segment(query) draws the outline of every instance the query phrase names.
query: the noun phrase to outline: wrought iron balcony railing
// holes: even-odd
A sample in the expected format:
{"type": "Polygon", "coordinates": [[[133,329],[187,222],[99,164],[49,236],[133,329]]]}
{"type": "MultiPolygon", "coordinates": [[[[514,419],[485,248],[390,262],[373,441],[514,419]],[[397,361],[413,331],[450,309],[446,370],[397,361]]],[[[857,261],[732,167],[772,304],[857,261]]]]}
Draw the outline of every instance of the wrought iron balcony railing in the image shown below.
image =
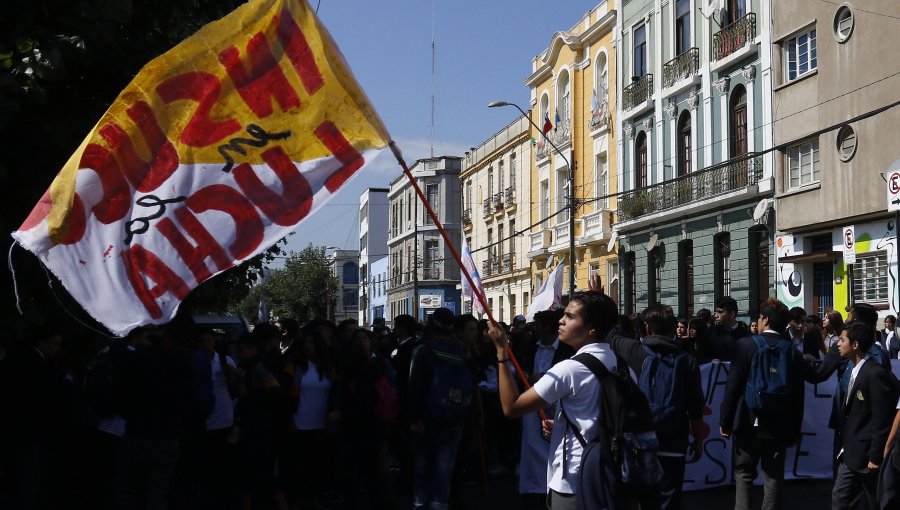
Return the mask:
{"type": "Polygon", "coordinates": [[[504,191],[504,202],[506,207],[510,207],[515,205],[515,187],[507,187],[504,191]]]}
{"type": "Polygon", "coordinates": [[[491,261],[489,260],[484,260],[482,263],[482,268],[481,275],[480,275],[482,278],[487,277],[491,275],[491,261]]]}
{"type": "Polygon", "coordinates": [[[501,193],[495,193],[492,198],[492,200],[493,206],[495,210],[499,210],[503,208],[503,200],[502,202],[503,194],[501,193]]]}
{"type": "Polygon", "coordinates": [[[632,109],[641,104],[647,101],[652,97],[653,89],[653,74],[645,74],[634,81],[624,89],[623,98],[623,109],[628,110],[632,109]]]}
{"type": "Polygon", "coordinates": [[[472,222],[471,213],[471,209],[467,208],[463,210],[462,217],[462,222],[467,225],[470,225],[472,222]]]}
{"type": "Polygon", "coordinates": [[[505,273],[513,271],[515,268],[515,253],[507,253],[502,256],[501,265],[501,272],[505,273]]]}
{"type": "Polygon", "coordinates": [[[550,152],[552,149],[549,143],[541,137],[536,146],[536,159],[539,160],[549,157],[550,152]]]}
{"type": "Polygon", "coordinates": [[[735,52],[754,40],[756,36],[756,14],[751,12],[725,27],[713,36],[712,51],[712,59],[716,61],[720,60],[735,52]]]}
{"type": "Polygon", "coordinates": [[[547,135],[559,148],[571,142],[571,121],[566,118],[560,120],[557,124],[547,135]]]}
{"type": "Polygon", "coordinates": [[[677,207],[731,192],[756,184],[762,178],[763,168],[762,156],[758,155],[735,162],[728,162],[681,177],[643,188],[627,192],[618,198],[618,217],[620,221],[632,220],[642,216],[677,207]]]}
{"type": "Polygon", "coordinates": [[[488,198],[483,200],[483,216],[486,217],[490,216],[492,214],[491,201],[491,200],[492,199],[488,198]]]}
{"type": "Polygon", "coordinates": [[[692,76],[699,72],[700,65],[699,50],[697,47],[693,47],[672,59],[663,66],[663,88],[667,88],[684,79],[692,76]]]}
{"type": "Polygon", "coordinates": [[[604,127],[608,127],[610,120],[609,103],[606,100],[598,105],[598,107],[592,112],[590,124],[590,129],[593,131],[604,127]]]}

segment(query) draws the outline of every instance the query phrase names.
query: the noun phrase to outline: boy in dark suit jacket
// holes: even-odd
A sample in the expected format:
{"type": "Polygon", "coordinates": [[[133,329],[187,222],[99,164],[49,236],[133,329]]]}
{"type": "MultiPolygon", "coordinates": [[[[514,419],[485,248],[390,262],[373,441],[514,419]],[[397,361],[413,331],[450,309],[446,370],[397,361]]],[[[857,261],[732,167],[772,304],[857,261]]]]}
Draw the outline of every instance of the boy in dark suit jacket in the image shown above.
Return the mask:
{"type": "Polygon", "coordinates": [[[890,430],[897,397],[890,374],[880,364],[870,361],[868,352],[874,342],[873,327],[856,323],[843,328],[838,346],[841,357],[850,360],[854,363],[842,416],[842,448],[838,456],[840,462],[832,494],[832,509],[849,509],[861,492],[869,503],[869,508],[878,508],[876,497],[877,471],[883,462],[885,444],[890,430]]]}

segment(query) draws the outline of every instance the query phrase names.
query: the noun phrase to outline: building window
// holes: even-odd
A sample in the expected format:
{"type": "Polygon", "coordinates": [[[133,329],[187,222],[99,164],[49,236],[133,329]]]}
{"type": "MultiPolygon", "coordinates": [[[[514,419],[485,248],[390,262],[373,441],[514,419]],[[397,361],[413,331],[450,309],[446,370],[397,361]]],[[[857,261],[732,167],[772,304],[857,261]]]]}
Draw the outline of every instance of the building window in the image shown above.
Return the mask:
{"type": "Polygon", "coordinates": [[[852,34],[854,26],[854,17],[852,9],[848,4],[843,4],[837,11],[834,20],[834,33],[839,43],[843,43],[847,41],[852,34]]]}
{"type": "Polygon", "coordinates": [[[628,315],[635,313],[636,297],[636,275],[635,252],[626,252],[623,258],[624,272],[625,270],[624,279],[623,297],[624,313],[628,315]]]}
{"type": "Polygon", "coordinates": [[[690,0],[676,0],[675,8],[676,12],[675,30],[676,56],[682,54],[691,48],[691,33],[690,10],[690,0]]]}
{"type": "Polygon", "coordinates": [[[852,159],[855,154],[857,146],[857,137],[853,128],[849,125],[844,125],[839,131],[837,137],[837,147],[838,155],[841,161],[846,162],[852,159]]]}
{"type": "Polygon", "coordinates": [[[342,267],[342,281],[344,285],[355,285],[359,283],[359,270],[358,266],[354,263],[347,262],[342,267]]]}
{"type": "Polygon", "coordinates": [[[471,179],[466,182],[466,191],[465,196],[466,203],[465,205],[466,209],[471,211],[472,207],[472,202],[473,184],[471,179]]]}
{"type": "Polygon", "coordinates": [[[853,285],[853,298],[855,303],[886,304],[888,300],[888,268],[886,252],[874,252],[870,253],[857,255],[856,263],[852,265],[853,285]]]}
{"type": "Polygon", "coordinates": [[[492,167],[488,169],[487,177],[488,181],[487,186],[487,192],[488,196],[486,198],[490,200],[493,196],[494,190],[493,182],[494,184],[494,171],[492,167]]]}
{"type": "Polygon", "coordinates": [[[684,111],[679,118],[678,127],[678,140],[677,138],[678,151],[677,168],[678,176],[683,176],[692,172],[691,118],[689,111],[684,111]]]}
{"type": "Polygon", "coordinates": [[[514,294],[510,294],[509,297],[509,305],[510,317],[513,318],[516,316],[516,295],[514,294]]]}
{"type": "Polygon", "coordinates": [[[678,247],[678,251],[679,265],[678,270],[679,294],[679,314],[681,317],[692,318],[694,314],[695,303],[694,302],[694,258],[693,241],[689,239],[679,242],[678,247]]]}
{"type": "Polygon", "coordinates": [[[499,183],[498,188],[498,192],[502,193],[505,188],[504,185],[504,163],[501,159],[498,163],[498,181],[499,183]]]}
{"type": "Polygon", "coordinates": [[[635,189],[639,189],[645,187],[647,184],[648,163],[647,148],[647,137],[645,131],[638,134],[635,144],[636,178],[635,189]]]}
{"type": "Polygon", "coordinates": [[[648,266],[647,270],[648,280],[648,295],[649,305],[659,304],[661,301],[661,283],[662,263],[660,247],[656,246],[648,254],[648,266]]]}
{"type": "Polygon", "coordinates": [[[799,144],[788,148],[786,152],[786,163],[788,171],[788,189],[796,189],[814,183],[819,182],[819,144],[817,139],[799,144]]]}
{"type": "Polygon", "coordinates": [[[714,236],[713,256],[714,258],[714,295],[715,299],[731,295],[731,250],[730,235],[727,231],[714,236]]]}
{"type": "MultiPolygon", "coordinates": [[[[426,199],[433,212],[440,218],[438,194],[439,187],[437,183],[430,183],[426,185],[426,199]]],[[[426,224],[433,224],[430,214],[426,214],[426,224]]]]}
{"type": "Polygon", "coordinates": [[[557,90],[558,94],[557,101],[557,107],[556,114],[559,118],[556,128],[560,124],[567,125],[570,118],[570,85],[569,74],[563,71],[557,83],[557,90]]]}
{"type": "Polygon", "coordinates": [[[783,49],[785,57],[787,81],[792,81],[817,68],[816,30],[812,29],[784,41],[783,45],[783,49]]]}
{"type": "Polygon", "coordinates": [[[517,170],[516,165],[517,161],[516,159],[516,155],[514,152],[510,154],[510,167],[509,171],[510,173],[509,186],[514,189],[516,188],[516,174],[517,170]]]}
{"type": "Polygon", "coordinates": [[[747,154],[747,104],[746,89],[739,85],[732,91],[731,106],[731,125],[732,129],[731,134],[731,153],[732,157],[739,157],[747,154]]]}
{"type": "Polygon", "coordinates": [[[727,0],[727,7],[726,11],[727,15],[726,18],[728,26],[746,15],[746,7],[745,0],[727,0]]]}
{"type": "Polygon", "coordinates": [[[607,281],[605,282],[607,294],[616,302],[617,306],[620,302],[619,289],[619,284],[620,280],[619,275],[619,266],[618,262],[609,262],[607,266],[607,281]]]}
{"type": "Polygon", "coordinates": [[[645,75],[647,71],[647,55],[646,32],[646,25],[642,25],[635,28],[633,32],[633,37],[634,41],[633,47],[634,68],[633,77],[641,77],[645,75]]]}
{"type": "Polygon", "coordinates": [[[568,169],[564,167],[557,172],[556,187],[557,194],[556,199],[556,211],[562,210],[566,211],[556,216],[556,224],[567,222],[568,220],[570,212],[567,207],[567,200],[569,189],[568,169]]]}
{"type": "MultiPolygon", "coordinates": [[[[425,267],[429,272],[433,272],[437,269],[440,262],[439,257],[439,244],[437,240],[427,240],[425,243],[425,267]]],[[[432,277],[431,279],[436,279],[436,277],[432,277]]]]}
{"type": "Polygon", "coordinates": [[[549,186],[549,180],[545,180],[540,182],[540,194],[539,198],[540,204],[540,216],[541,220],[546,220],[549,216],[550,193],[549,186]]]}
{"type": "Polygon", "coordinates": [[[596,185],[595,193],[598,199],[596,209],[597,210],[608,208],[609,180],[607,161],[606,154],[595,155],[594,173],[595,187],[596,185]]]}
{"type": "Polygon", "coordinates": [[[508,249],[507,253],[511,254],[513,258],[516,252],[515,247],[515,239],[517,236],[516,230],[515,232],[516,224],[515,219],[509,219],[509,230],[508,249]]]}

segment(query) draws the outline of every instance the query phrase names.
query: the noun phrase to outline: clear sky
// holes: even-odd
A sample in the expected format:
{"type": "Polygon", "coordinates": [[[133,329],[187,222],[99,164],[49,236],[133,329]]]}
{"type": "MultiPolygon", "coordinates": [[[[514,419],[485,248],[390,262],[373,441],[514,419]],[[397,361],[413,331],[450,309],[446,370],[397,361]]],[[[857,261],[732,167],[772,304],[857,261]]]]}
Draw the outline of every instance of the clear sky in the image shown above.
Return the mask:
{"type": "MultiPolygon", "coordinates": [[[[308,0],[331,34],[411,167],[418,158],[430,156],[432,76],[432,31],[435,39],[435,84],[434,155],[463,156],[465,151],[480,144],[517,117],[519,113],[512,107],[488,109],[487,104],[495,99],[515,102],[527,110],[530,94],[523,81],[531,74],[532,59],[546,48],[555,32],[568,30],[601,1],[542,0],[308,0]]],[[[308,218],[288,240],[288,250],[299,250],[309,244],[358,250],[358,197],[367,187],[385,187],[402,172],[389,150],[385,151],[312,217],[308,218]]]]}

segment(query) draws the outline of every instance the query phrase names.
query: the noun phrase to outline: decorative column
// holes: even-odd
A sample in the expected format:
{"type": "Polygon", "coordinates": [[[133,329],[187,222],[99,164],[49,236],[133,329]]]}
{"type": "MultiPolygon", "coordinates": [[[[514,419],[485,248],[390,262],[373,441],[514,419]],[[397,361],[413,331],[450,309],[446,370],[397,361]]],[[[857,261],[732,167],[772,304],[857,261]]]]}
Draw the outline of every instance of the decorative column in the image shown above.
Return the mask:
{"type": "Polygon", "coordinates": [[[693,89],[688,96],[687,104],[690,111],[691,119],[691,131],[692,163],[692,171],[696,171],[701,168],[700,161],[698,157],[699,151],[697,136],[698,138],[698,115],[699,95],[696,89],[693,89]]]}
{"type": "MultiPolygon", "coordinates": [[[[668,119],[670,127],[670,151],[673,171],[672,178],[676,176],[678,172],[677,168],[680,155],[678,152],[678,140],[680,136],[677,127],[678,110],[675,102],[673,99],[669,99],[664,109],[666,119],[668,119]]],[[[665,165],[663,165],[663,173],[665,170],[665,165]]]]}
{"type": "Polygon", "coordinates": [[[729,159],[729,147],[730,143],[729,136],[729,121],[728,94],[730,87],[730,77],[724,77],[713,82],[720,96],[720,103],[721,133],[720,137],[721,145],[721,161],[725,161],[729,159]]]}
{"type": "Polygon", "coordinates": [[[750,64],[741,68],[741,74],[745,80],[747,116],[747,148],[750,153],[755,152],[755,107],[754,84],[757,71],[755,65],[750,64]]]}

